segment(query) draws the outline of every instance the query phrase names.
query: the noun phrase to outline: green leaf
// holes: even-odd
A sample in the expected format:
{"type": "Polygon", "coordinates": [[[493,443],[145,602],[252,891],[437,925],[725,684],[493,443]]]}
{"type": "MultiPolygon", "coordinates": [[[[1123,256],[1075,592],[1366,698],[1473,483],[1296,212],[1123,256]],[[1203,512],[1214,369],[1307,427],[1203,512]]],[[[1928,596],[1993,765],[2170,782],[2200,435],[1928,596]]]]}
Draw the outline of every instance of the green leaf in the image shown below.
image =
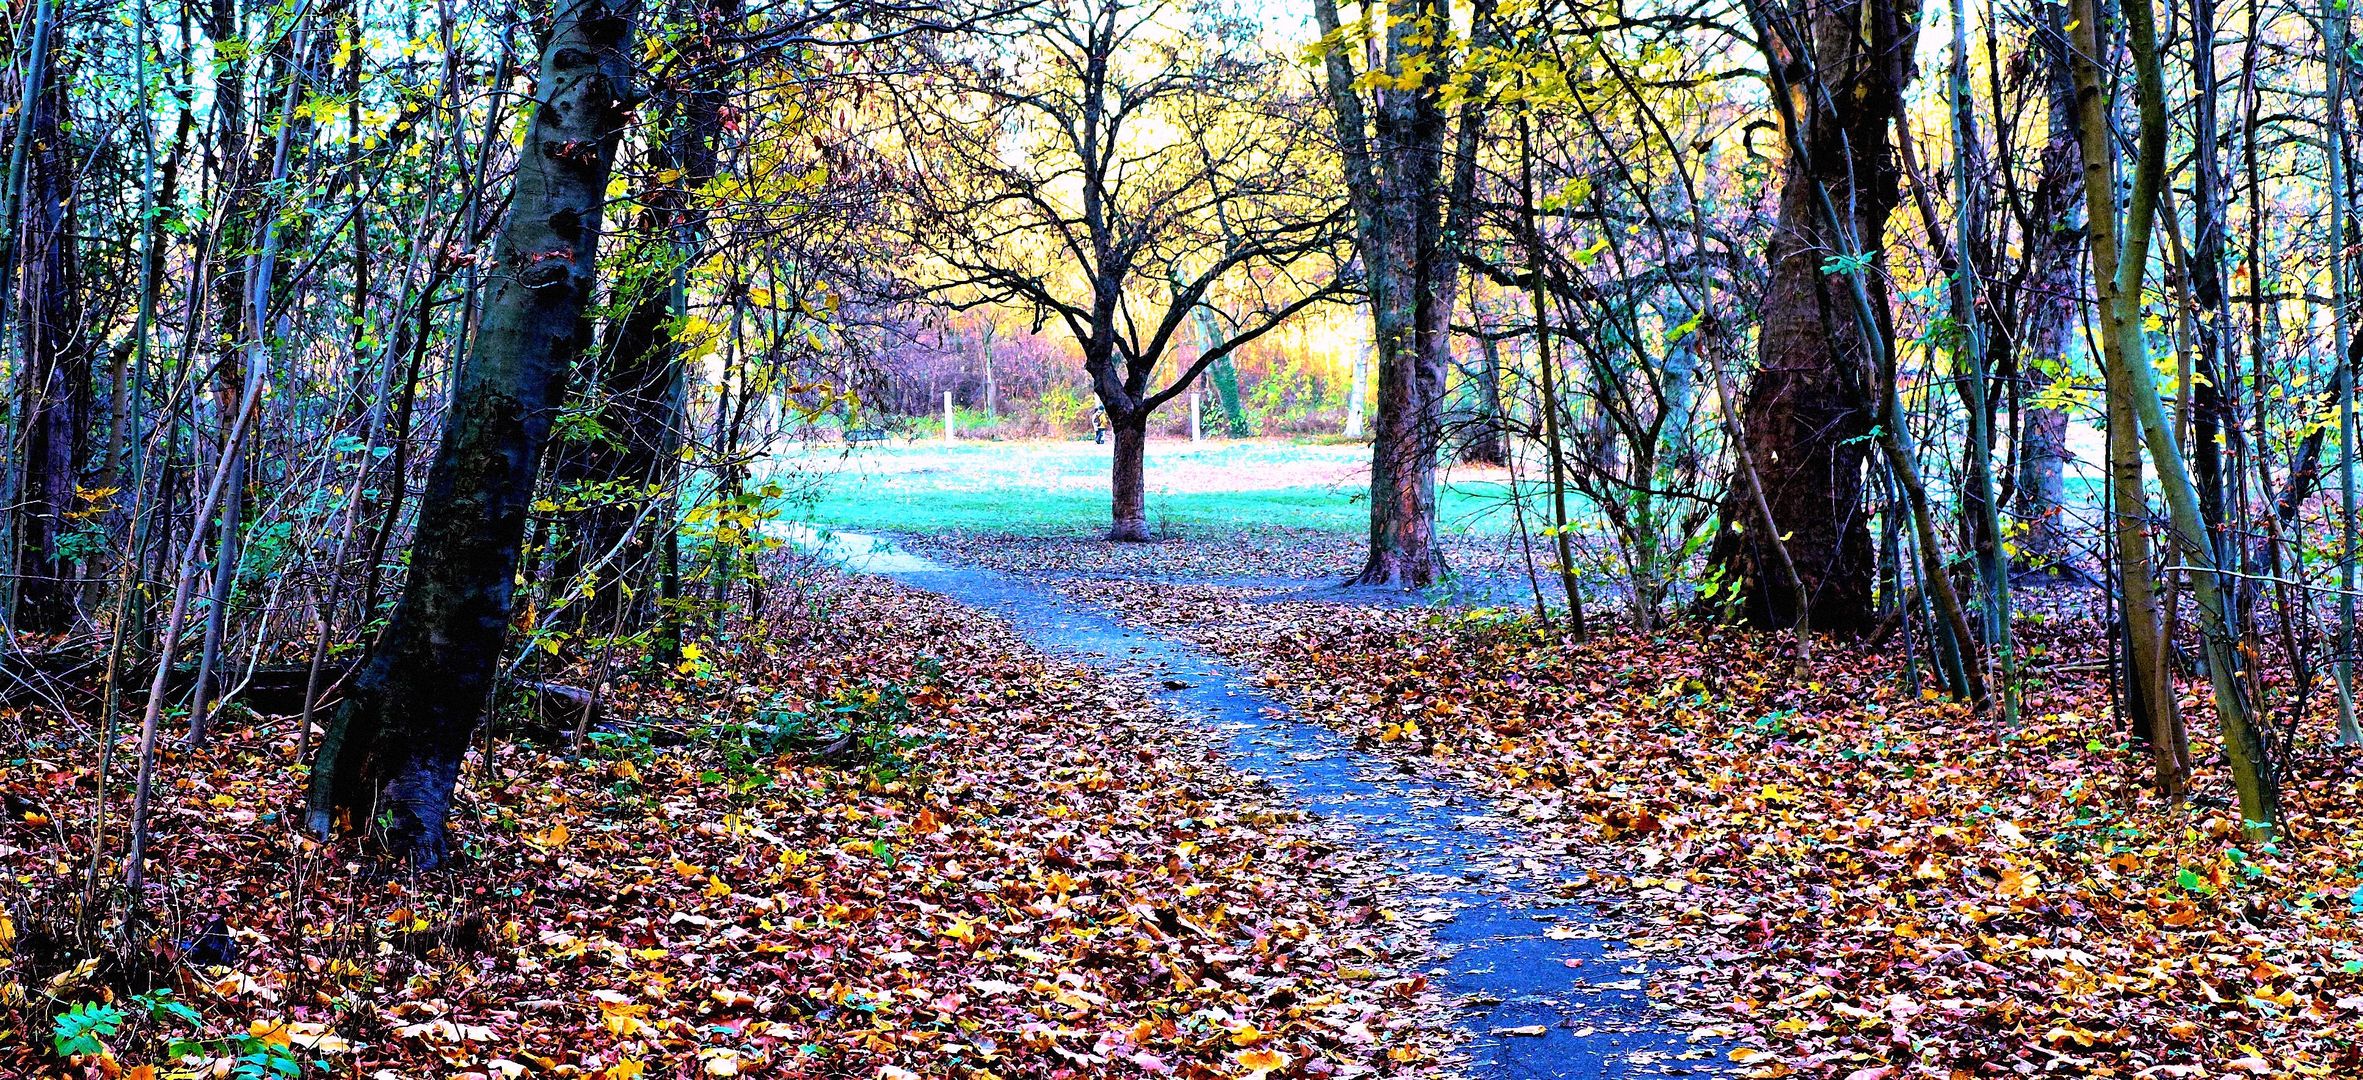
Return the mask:
{"type": "Polygon", "coordinates": [[[93,1002],[84,1002],[53,1018],[53,1047],[60,1057],[97,1054],[105,1049],[99,1038],[114,1035],[120,1028],[124,1015],[118,1007],[93,1002]]]}

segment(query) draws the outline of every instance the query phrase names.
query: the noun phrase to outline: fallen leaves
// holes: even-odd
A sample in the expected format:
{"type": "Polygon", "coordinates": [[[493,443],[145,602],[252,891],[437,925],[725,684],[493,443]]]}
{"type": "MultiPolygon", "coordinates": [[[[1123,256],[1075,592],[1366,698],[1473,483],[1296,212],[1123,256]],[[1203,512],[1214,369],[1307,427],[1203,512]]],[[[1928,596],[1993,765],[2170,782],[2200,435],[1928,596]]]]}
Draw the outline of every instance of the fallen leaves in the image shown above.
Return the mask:
{"type": "MultiPolygon", "coordinates": [[[[2066,673],[2029,687],[2019,728],[1909,689],[1896,652],[1819,647],[1810,678],[1790,683],[1775,639],[1725,630],[1677,629],[1647,637],[1612,631],[1574,646],[1508,612],[1447,613],[1268,598],[1246,588],[1077,580],[1061,587],[1246,664],[1306,714],[1355,736],[1365,748],[1490,795],[1592,892],[1659,926],[1696,959],[1669,988],[1693,1005],[1734,1017],[1732,1061],[1754,1076],[1977,1077],[2040,1073],[2095,1076],[2358,1075],[2363,1056],[2363,759],[2322,747],[2323,717],[2309,716],[2288,791],[2289,837],[2277,848],[2248,848],[2228,811],[2164,809],[2148,791],[2145,756],[2095,717],[2110,716],[2105,682],[2078,650],[2104,639],[2072,599],[2052,602],[2061,615],[2022,630],[2029,652],[2066,673]]],[[[2201,745],[2199,791],[2229,790],[2201,745]]]]}
{"type": "MultiPolygon", "coordinates": [[[[1221,763],[1137,690],[1030,653],[998,622],[894,586],[834,582],[829,604],[773,607],[829,618],[782,617],[705,646],[704,677],[616,685],[617,713],[688,740],[602,735],[587,757],[507,743],[466,766],[455,834],[471,846],[459,870],[425,880],[378,875],[285,827],[234,826],[208,803],[223,794],[260,811],[301,801],[284,725],[227,730],[204,752],[164,765],[190,783],[171,788],[156,849],[176,907],[223,917],[246,950],[239,966],[186,984],[204,1031],[144,1022],[115,1052],[172,1074],[167,1038],[241,1036],[343,1076],[797,1076],[1048,1078],[1127,1074],[1205,1077],[1386,1075],[1424,1067],[1450,1042],[1404,969],[1422,946],[1402,925],[1365,920],[1342,897],[1384,894],[1384,867],[1320,840],[1315,824],[1221,763]],[[748,727],[764,710],[803,709],[876,679],[917,687],[920,705],[892,736],[912,764],[901,772],[835,767],[758,746],[748,727]]],[[[44,984],[77,1001],[98,997],[106,970],[25,953],[27,908],[10,905],[15,942],[0,983],[37,991],[0,1004],[0,1024],[46,1024],[44,984]]],[[[5,872],[63,897],[79,886],[81,833],[0,823],[5,872]]],[[[75,773],[44,763],[0,774],[0,785],[69,793],[75,773]]],[[[63,1063],[0,1039],[0,1074],[30,1076],[63,1063]]]]}

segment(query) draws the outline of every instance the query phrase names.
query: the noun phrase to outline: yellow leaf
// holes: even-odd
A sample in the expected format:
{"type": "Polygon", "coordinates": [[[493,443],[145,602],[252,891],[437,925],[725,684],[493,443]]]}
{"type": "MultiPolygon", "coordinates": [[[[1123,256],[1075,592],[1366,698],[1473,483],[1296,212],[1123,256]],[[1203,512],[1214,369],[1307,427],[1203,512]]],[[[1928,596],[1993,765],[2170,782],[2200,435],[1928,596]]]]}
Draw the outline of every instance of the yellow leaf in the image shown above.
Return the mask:
{"type": "Polygon", "coordinates": [[[645,1064],[637,1060],[625,1059],[607,1068],[603,1075],[603,1080],[637,1080],[645,1072],[645,1064]]]}
{"type": "Polygon", "coordinates": [[[1234,1060],[1247,1071],[1245,1075],[1246,1080],[1258,1080],[1272,1072],[1286,1068],[1291,1061],[1287,1055],[1273,1049],[1256,1049],[1233,1054],[1234,1060]]]}
{"type": "MultiPolygon", "coordinates": [[[[645,1003],[633,1003],[630,998],[613,991],[602,990],[593,995],[598,999],[605,1028],[612,1033],[621,1036],[630,1036],[647,1027],[643,1019],[648,1013],[650,1007],[645,1003]]],[[[637,1069],[631,1075],[638,1076],[637,1069]]]]}

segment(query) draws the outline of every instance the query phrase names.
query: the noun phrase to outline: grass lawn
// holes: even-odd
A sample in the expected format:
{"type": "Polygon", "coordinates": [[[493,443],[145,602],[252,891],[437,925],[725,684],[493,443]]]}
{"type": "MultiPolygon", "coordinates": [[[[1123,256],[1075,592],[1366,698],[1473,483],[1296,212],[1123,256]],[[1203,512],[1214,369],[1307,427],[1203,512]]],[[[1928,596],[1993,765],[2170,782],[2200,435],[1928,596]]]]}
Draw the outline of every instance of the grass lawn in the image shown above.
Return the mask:
{"type": "MultiPolygon", "coordinates": [[[[857,531],[923,533],[960,529],[1035,535],[1087,533],[1105,529],[1110,515],[1110,447],[1083,440],[943,444],[939,441],[875,443],[849,448],[835,445],[790,450],[779,457],[784,471],[817,484],[787,484],[792,489],[812,488],[811,505],[793,507],[787,516],[819,526],[857,531]]],[[[1318,444],[1279,440],[1151,440],[1146,460],[1149,523],[1162,534],[1200,534],[1260,526],[1283,526],[1349,533],[1368,529],[1368,445],[1318,444]]],[[[1511,514],[1501,500],[1504,479],[1498,472],[1463,471],[1449,476],[1440,495],[1442,526],[1447,533],[1492,534],[1511,530],[1511,514]]]]}

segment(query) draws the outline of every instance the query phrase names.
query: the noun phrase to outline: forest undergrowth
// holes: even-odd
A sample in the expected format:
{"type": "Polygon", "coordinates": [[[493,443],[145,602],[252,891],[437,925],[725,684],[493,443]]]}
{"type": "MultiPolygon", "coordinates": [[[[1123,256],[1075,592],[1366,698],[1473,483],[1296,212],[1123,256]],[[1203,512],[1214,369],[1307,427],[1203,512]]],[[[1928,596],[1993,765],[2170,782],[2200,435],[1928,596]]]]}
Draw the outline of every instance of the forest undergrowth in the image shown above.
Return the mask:
{"type": "MultiPolygon", "coordinates": [[[[322,847],[290,828],[301,794],[290,719],[228,725],[209,746],[160,761],[153,884],[133,920],[112,885],[85,906],[98,741],[88,717],[9,714],[0,845],[0,1076],[29,1077],[688,1077],[1361,1076],[1428,1068],[1449,1051],[1436,997],[1415,969],[1427,946],[1411,921],[1397,921],[1383,872],[1220,762],[1137,691],[1042,659],[997,622],[884,583],[847,578],[697,651],[663,679],[617,687],[610,717],[583,753],[503,732],[470,755],[454,825],[467,847],[456,868],[423,877],[376,869],[346,846],[322,847]]],[[[129,797],[120,774],[110,786],[109,821],[125,820],[129,797]]]]}
{"type": "MultiPolygon", "coordinates": [[[[1902,646],[1817,646],[1808,672],[1793,676],[1785,636],[1692,627],[1649,636],[1611,629],[1580,645],[1516,612],[1437,613],[1260,600],[1246,588],[1073,580],[1061,588],[1245,663],[1307,715],[1352,733],[1366,746],[1487,793],[1588,877],[1589,888],[1653,918],[1696,962],[1655,990],[1728,1018],[1737,1060],[1752,1077],[2358,1076],[2363,1053],[2363,754],[2301,739],[2287,760],[2285,837],[2266,848],[2242,840],[2211,732],[2203,682],[2178,683],[2198,762],[2192,806],[2176,811],[2152,793],[2147,751],[2114,726],[2087,597],[2038,598],[2021,630],[2030,674],[2018,727],[1907,687],[1902,646]]],[[[2316,716],[2300,730],[2327,740],[2329,722],[2316,716]]]]}

